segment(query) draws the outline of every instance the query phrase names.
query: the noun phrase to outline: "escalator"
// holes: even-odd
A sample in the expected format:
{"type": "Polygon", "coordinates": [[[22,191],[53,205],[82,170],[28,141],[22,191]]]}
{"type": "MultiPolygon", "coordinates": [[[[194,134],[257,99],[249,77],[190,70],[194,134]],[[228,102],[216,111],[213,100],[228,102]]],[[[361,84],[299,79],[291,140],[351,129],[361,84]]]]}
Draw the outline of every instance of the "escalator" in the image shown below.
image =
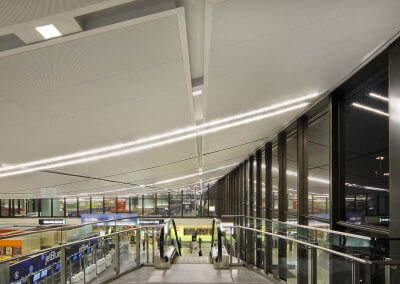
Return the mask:
{"type": "Polygon", "coordinates": [[[179,241],[175,223],[174,219],[167,219],[162,225],[158,242],[159,251],[155,254],[155,258],[154,263],[156,268],[170,268],[172,264],[173,264],[177,257],[181,256],[181,242],[179,241]]]}
{"type": "Polygon", "coordinates": [[[214,268],[219,269],[229,269],[229,256],[226,247],[226,236],[224,232],[221,227],[221,223],[214,217],[212,224],[212,230],[211,249],[209,259],[210,257],[210,263],[213,264],[214,268]]]}

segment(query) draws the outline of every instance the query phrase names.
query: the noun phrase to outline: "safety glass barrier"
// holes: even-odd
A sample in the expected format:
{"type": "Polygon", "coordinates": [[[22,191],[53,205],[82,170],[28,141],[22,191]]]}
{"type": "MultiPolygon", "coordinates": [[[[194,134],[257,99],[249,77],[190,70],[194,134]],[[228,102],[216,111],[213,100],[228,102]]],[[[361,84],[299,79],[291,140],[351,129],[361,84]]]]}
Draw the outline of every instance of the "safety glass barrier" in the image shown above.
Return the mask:
{"type": "Polygon", "coordinates": [[[72,284],[76,283],[80,284],[87,283],[106,283],[121,273],[138,267],[144,263],[151,264],[153,259],[148,253],[156,249],[154,242],[148,241],[146,247],[147,255],[141,255],[140,250],[141,238],[142,234],[146,234],[155,240],[156,236],[160,234],[160,225],[142,227],[118,231],[104,236],[97,236],[84,239],[29,253],[23,255],[0,261],[0,283],[11,283],[15,284],[30,283],[53,283],[72,284]]]}
{"type": "MultiPolygon", "coordinates": [[[[344,250],[349,253],[360,254],[369,258],[375,255],[378,255],[381,249],[374,245],[375,240],[370,237],[332,230],[310,226],[300,225],[294,222],[283,222],[276,220],[272,220],[254,217],[235,215],[222,215],[221,219],[238,220],[234,224],[242,224],[246,227],[281,235],[288,237],[292,239],[300,240],[328,248],[334,247],[338,249],[344,250]]],[[[259,240],[260,236],[256,239],[259,240]]]]}
{"type": "MultiPolygon", "coordinates": [[[[269,223],[265,226],[260,229],[237,225],[225,228],[226,236],[223,243],[227,244],[227,250],[232,259],[238,258],[249,265],[260,268],[267,274],[271,274],[275,278],[289,283],[396,283],[389,281],[394,279],[399,271],[400,258],[393,255],[394,259],[377,256],[373,259],[366,253],[359,253],[360,250],[348,249],[349,246],[360,248],[360,243],[353,244],[349,243],[365,239],[361,235],[360,237],[341,235],[348,244],[341,244],[337,246],[327,246],[321,238],[327,238],[323,235],[315,235],[310,243],[307,238],[299,238],[298,234],[289,234],[284,231],[291,230],[291,225],[284,226],[273,222],[271,230],[266,229],[269,223]],[[238,253],[235,246],[241,241],[236,239],[238,235],[246,240],[241,242],[246,245],[245,251],[238,253]]],[[[390,245],[391,250],[400,247],[398,241],[392,239],[390,245]]],[[[256,220],[255,226],[259,225],[256,220]]]]}

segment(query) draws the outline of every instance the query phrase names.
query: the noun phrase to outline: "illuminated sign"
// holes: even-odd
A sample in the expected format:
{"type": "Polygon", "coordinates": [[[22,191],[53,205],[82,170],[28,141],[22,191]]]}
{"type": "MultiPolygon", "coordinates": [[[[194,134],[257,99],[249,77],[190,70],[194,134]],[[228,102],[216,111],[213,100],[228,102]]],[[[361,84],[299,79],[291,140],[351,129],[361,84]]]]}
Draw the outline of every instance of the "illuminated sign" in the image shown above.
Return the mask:
{"type": "Polygon", "coordinates": [[[112,213],[108,214],[81,214],[81,223],[84,224],[92,223],[100,221],[104,221],[104,222],[97,224],[93,224],[96,226],[137,226],[138,220],[138,215],[136,214],[124,213],[112,213]],[[122,220],[113,221],[111,221],[116,219],[120,219],[122,220]]]}
{"type": "Polygon", "coordinates": [[[139,224],[142,225],[158,225],[163,223],[165,221],[162,219],[139,219],[139,224]]]}
{"type": "Polygon", "coordinates": [[[388,223],[389,221],[389,217],[387,216],[383,216],[385,217],[379,217],[378,219],[379,223],[388,223]]]}
{"type": "Polygon", "coordinates": [[[66,224],[66,220],[64,219],[39,219],[39,224],[42,225],[62,225],[66,224]]]}

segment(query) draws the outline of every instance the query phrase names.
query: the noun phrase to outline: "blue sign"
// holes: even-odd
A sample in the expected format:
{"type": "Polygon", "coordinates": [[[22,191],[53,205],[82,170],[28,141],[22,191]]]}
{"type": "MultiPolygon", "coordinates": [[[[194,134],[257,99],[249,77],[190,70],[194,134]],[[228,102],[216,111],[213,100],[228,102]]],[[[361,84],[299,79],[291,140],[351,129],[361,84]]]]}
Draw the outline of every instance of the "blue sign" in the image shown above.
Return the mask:
{"type": "Polygon", "coordinates": [[[111,213],[109,214],[82,214],[81,217],[81,223],[84,224],[96,222],[101,221],[105,221],[104,223],[100,223],[97,225],[110,226],[115,226],[113,225],[122,226],[137,226],[138,222],[138,214],[122,213],[111,213]],[[126,218],[126,219],[114,221],[109,220],[120,219],[122,218],[126,218]],[[110,222],[105,222],[108,221],[110,222]]]}
{"type": "MultiPolygon", "coordinates": [[[[51,276],[53,272],[60,270],[60,259],[61,251],[57,249],[48,252],[25,260],[16,264],[10,266],[10,282],[14,282],[31,275],[34,275],[34,278],[42,278],[46,276],[51,276]],[[37,273],[37,272],[50,266],[55,264],[54,271],[50,269],[43,270],[41,273],[37,273]]],[[[73,256],[72,261],[73,263],[77,261],[85,254],[89,254],[92,249],[89,248],[99,243],[97,239],[96,240],[92,240],[79,244],[67,247],[66,252],[66,257],[73,256]]]]}

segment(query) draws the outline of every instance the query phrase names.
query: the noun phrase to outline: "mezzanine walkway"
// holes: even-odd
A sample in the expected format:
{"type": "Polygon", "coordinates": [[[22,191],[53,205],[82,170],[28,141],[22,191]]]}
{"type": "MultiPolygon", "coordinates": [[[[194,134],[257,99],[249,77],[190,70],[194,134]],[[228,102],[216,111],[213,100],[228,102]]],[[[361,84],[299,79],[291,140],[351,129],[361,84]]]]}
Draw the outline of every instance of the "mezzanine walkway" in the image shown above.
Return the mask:
{"type": "Polygon", "coordinates": [[[115,284],[142,283],[269,283],[275,283],[244,267],[239,266],[224,270],[215,270],[211,264],[174,264],[169,270],[157,269],[153,267],[143,267],[124,276],[110,283],[115,284]]]}

